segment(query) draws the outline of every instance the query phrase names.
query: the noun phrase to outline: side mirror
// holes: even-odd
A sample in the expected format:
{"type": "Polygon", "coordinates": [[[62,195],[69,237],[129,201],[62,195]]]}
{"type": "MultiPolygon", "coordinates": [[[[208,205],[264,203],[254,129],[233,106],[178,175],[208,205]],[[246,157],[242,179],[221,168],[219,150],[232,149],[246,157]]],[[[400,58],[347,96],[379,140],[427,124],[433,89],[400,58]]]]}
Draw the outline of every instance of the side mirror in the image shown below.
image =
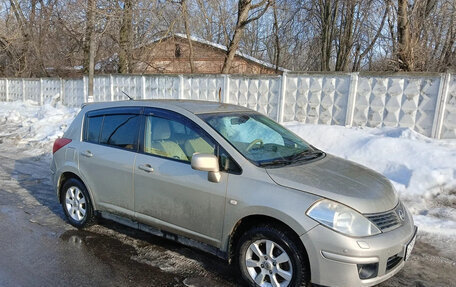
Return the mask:
{"type": "Polygon", "coordinates": [[[221,175],[219,171],[219,165],[218,158],[214,155],[210,154],[194,153],[191,160],[191,167],[196,170],[203,171],[207,171],[208,173],[208,180],[216,183],[220,181],[221,177],[221,175]]]}

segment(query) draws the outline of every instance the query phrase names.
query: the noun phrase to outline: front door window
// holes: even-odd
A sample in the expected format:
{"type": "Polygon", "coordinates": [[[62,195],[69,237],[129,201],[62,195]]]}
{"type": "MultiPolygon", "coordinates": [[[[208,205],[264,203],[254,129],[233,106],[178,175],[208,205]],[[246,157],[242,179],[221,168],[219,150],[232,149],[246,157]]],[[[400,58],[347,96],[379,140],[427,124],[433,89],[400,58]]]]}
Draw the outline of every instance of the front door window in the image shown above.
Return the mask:
{"type": "Polygon", "coordinates": [[[194,153],[200,153],[215,154],[215,145],[213,141],[191,124],[185,124],[180,121],[152,115],[147,115],[146,118],[144,136],[144,152],[146,153],[174,159],[189,162],[194,153]]]}

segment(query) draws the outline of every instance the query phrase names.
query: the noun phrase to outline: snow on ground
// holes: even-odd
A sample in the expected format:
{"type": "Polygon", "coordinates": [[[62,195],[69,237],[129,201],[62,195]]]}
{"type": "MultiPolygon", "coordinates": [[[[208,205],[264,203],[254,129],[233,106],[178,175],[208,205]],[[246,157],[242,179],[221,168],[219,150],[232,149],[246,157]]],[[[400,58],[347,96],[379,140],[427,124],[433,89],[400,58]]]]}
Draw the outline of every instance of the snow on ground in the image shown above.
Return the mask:
{"type": "Polygon", "coordinates": [[[29,146],[29,153],[50,153],[52,149],[52,144],[55,139],[62,136],[67,127],[72,121],[80,109],[76,108],[69,108],[59,104],[53,104],[49,103],[42,106],[36,105],[33,101],[19,102],[0,102],[0,144],[4,141],[15,144],[29,146]]]}
{"type": "MultiPolygon", "coordinates": [[[[429,232],[436,236],[451,236],[455,239],[456,231],[456,140],[434,140],[421,135],[407,128],[367,128],[363,127],[349,128],[341,126],[311,125],[299,123],[285,123],[287,127],[315,146],[331,154],[357,162],[380,172],[392,181],[399,194],[411,211],[420,230],[429,232]]],[[[0,102],[0,144],[4,142],[10,144],[27,146],[29,153],[36,155],[44,154],[49,159],[52,147],[52,143],[59,135],[60,137],[80,109],[66,107],[58,103],[39,106],[31,102],[16,102],[8,103],[0,102]]]]}

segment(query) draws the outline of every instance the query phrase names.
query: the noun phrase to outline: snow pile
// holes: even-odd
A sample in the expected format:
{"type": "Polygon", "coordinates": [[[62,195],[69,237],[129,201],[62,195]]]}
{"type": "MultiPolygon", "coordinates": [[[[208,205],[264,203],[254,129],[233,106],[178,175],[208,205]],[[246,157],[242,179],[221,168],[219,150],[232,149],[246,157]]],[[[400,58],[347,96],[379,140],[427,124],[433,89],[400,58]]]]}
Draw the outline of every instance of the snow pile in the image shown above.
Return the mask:
{"type": "Polygon", "coordinates": [[[329,153],[361,164],[380,172],[391,180],[402,199],[414,215],[416,223],[422,230],[432,232],[441,232],[448,235],[456,235],[456,140],[433,140],[406,128],[368,128],[364,127],[350,128],[339,126],[315,125],[304,125],[300,123],[287,123],[286,126],[291,130],[313,145],[329,153]]]}
{"type": "Polygon", "coordinates": [[[20,145],[24,145],[28,144],[35,148],[47,149],[50,153],[49,147],[57,137],[62,136],[67,127],[75,117],[79,109],[66,107],[58,103],[57,105],[47,104],[40,106],[31,101],[25,102],[12,102],[10,103],[0,102],[0,143],[5,142],[20,145]]]}

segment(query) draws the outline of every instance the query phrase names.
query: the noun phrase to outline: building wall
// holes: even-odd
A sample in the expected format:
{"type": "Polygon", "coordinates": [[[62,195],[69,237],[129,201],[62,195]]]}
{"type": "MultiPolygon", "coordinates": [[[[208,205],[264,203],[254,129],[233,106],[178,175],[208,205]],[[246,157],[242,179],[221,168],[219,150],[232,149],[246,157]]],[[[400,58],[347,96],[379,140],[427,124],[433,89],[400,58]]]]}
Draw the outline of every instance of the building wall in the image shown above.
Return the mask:
{"type": "MultiPolygon", "coordinates": [[[[157,42],[141,48],[134,52],[133,58],[135,63],[133,70],[134,73],[144,73],[185,74],[190,74],[191,70],[189,56],[189,47],[188,40],[176,37],[164,39],[162,42],[157,42]]],[[[195,70],[193,73],[204,74],[220,74],[226,54],[219,49],[194,41],[193,44],[193,59],[195,70]]],[[[275,74],[275,70],[237,56],[236,55],[230,73],[235,74],[275,74]]]]}

